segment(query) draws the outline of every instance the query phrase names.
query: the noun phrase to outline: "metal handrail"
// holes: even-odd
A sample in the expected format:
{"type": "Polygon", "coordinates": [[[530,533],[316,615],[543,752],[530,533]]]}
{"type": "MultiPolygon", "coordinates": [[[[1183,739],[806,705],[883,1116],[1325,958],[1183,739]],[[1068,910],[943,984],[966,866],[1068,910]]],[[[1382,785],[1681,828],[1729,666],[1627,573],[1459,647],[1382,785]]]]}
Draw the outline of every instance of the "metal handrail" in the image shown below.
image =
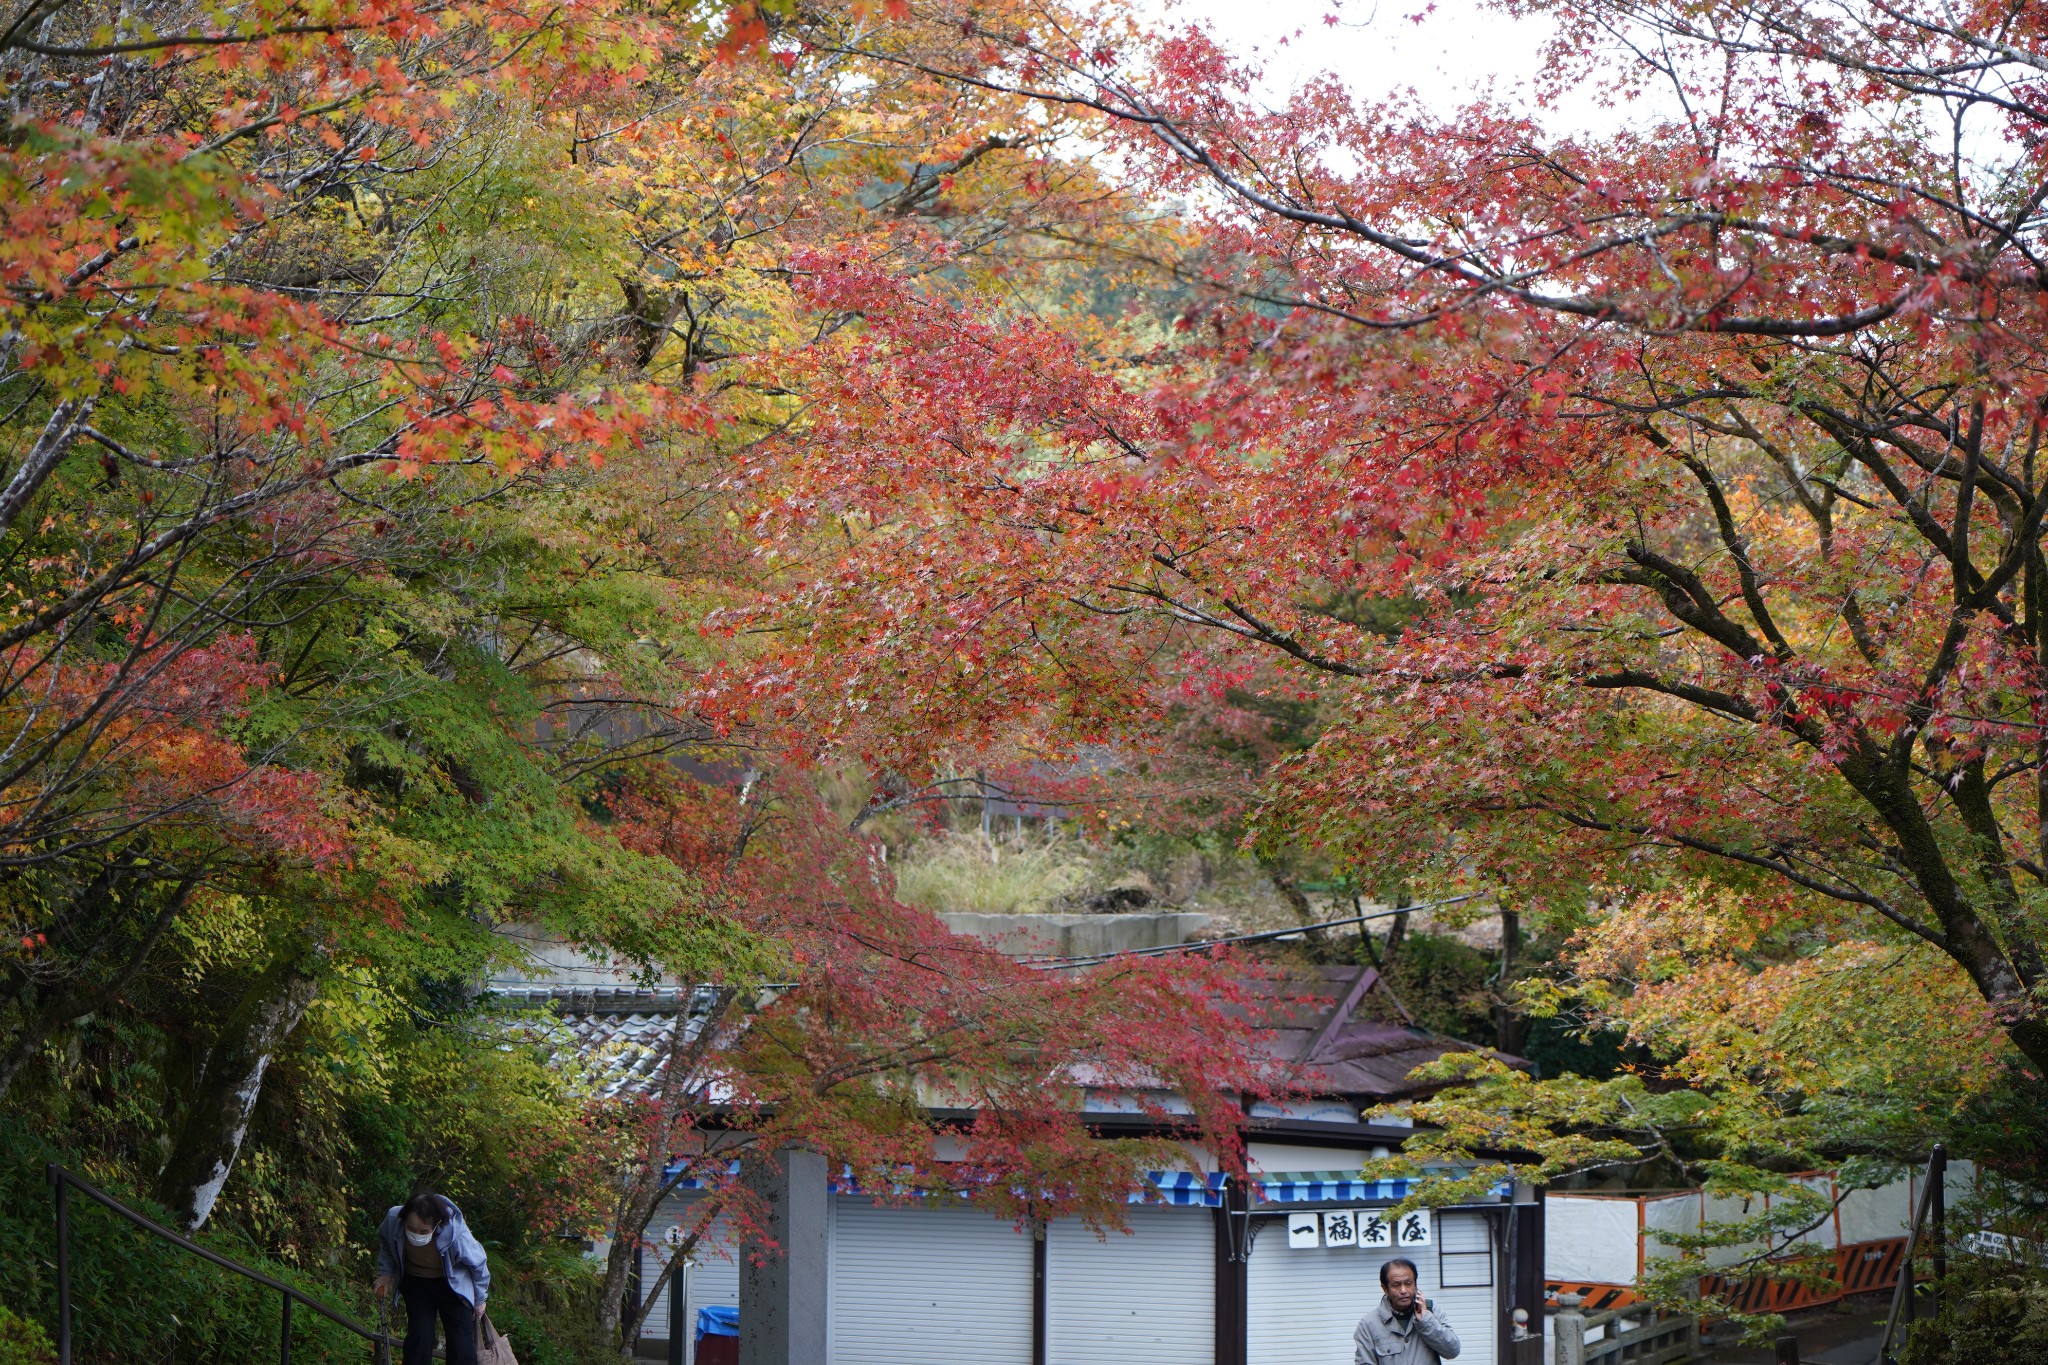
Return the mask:
{"type": "Polygon", "coordinates": [[[1915,1288],[1914,1259],[1922,1225],[1932,1207],[1936,1224],[1934,1232],[1936,1292],[1940,1275],[1945,1271],[1945,1188],[1947,1153],[1945,1144],[1936,1143],[1931,1150],[1925,1180],[1901,1262],[1899,1276],[1886,1324],[1873,1365],[1893,1365],[1892,1347],[1902,1307],[1910,1309],[1915,1288]]]}
{"type": "Polygon", "coordinates": [[[290,1285],[212,1251],[159,1224],[61,1166],[53,1163],[46,1166],[46,1178],[54,1188],[56,1210],[58,1325],[58,1365],[72,1365],[72,1316],[70,1270],[70,1191],[75,1190],[155,1236],[281,1295],[280,1365],[291,1365],[293,1303],[298,1302],[372,1344],[377,1365],[389,1365],[389,1348],[397,1343],[395,1338],[360,1323],[290,1285]]]}

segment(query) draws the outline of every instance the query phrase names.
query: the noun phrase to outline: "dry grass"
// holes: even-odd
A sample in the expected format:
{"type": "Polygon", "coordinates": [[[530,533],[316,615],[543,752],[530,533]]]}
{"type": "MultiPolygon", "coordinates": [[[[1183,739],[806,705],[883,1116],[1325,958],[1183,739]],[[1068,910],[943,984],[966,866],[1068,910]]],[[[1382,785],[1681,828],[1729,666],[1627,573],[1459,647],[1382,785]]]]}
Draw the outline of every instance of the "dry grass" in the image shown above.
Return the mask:
{"type": "Polygon", "coordinates": [[[963,830],[919,841],[894,866],[900,899],[936,911],[999,913],[1040,913],[1068,908],[1066,902],[1093,882],[1097,868],[1088,848],[1078,841],[1063,838],[991,837],[976,830],[963,830]]]}

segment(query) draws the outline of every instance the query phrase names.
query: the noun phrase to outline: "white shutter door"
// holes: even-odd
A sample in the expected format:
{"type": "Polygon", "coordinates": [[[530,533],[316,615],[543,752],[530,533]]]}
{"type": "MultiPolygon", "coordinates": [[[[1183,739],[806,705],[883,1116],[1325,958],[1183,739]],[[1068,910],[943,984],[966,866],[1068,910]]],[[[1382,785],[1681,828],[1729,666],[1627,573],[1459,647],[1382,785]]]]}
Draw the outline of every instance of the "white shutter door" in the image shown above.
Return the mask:
{"type": "Polygon", "coordinates": [[[880,1206],[858,1196],[837,1197],[832,1237],[828,1346],[831,1365],[1030,1365],[1033,1283],[1033,1241],[1009,1224],[965,1205],[928,1198],[914,1206],[880,1206]]]}
{"type": "Polygon", "coordinates": [[[1335,1248],[1289,1249],[1284,1218],[1263,1220],[1248,1265],[1248,1356],[1257,1365],[1349,1365],[1353,1358],[1352,1335],[1359,1320],[1380,1303],[1379,1267],[1399,1255],[1417,1264],[1419,1291],[1435,1303],[1461,1341],[1457,1365],[1496,1365],[1498,1257],[1493,1253],[1489,1219],[1482,1213],[1438,1211],[1433,1218],[1433,1246],[1408,1250],[1335,1248]],[[1450,1253],[1452,1288],[1443,1284],[1446,1251],[1450,1253]],[[1485,1285],[1466,1283],[1484,1277],[1485,1285]]]}
{"type": "Polygon", "coordinates": [[[1449,1211],[1439,1212],[1435,1220],[1436,1254],[1412,1256],[1419,1262],[1426,1262],[1425,1279],[1434,1279],[1436,1287],[1428,1292],[1462,1342],[1459,1365],[1494,1365],[1498,1330],[1500,1258],[1493,1241],[1493,1221],[1484,1213],[1449,1211]]]}
{"type": "Polygon", "coordinates": [[[1143,1207],[1128,1210],[1129,1235],[1108,1230],[1102,1239],[1073,1218],[1051,1223],[1047,1236],[1047,1365],[1212,1365],[1214,1358],[1215,1223],[1208,1209],[1143,1207]]]}
{"type": "MultiPolygon", "coordinates": [[[[707,1306],[738,1307],[738,1252],[720,1238],[722,1219],[694,1250],[699,1263],[688,1274],[685,1332],[690,1339],[686,1345],[686,1359],[693,1357],[696,1308],[707,1306]]],[[[668,1198],[649,1224],[649,1237],[662,1245],[660,1253],[649,1249],[644,1258],[644,1284],[650,1287],[659,1274],[668,1249],[662,1241],[669,1227],[680,1223],[694,1227],[687,1214],[690,1206],[700,1195],[690,1194],[668,1198]]],[[[643,1338],[669,1340],[670,1291],[665,1288],[652,1308],[642,1329],[643,1338]]]]}
{"type": "Polygon", "coordinates": [[[1256,1365],[1352,1365],[1352,1334],[1360,1318],[1378,1302],[1377,1265],[1384,1255],[1348,1248],[1290,1249],[1284,1218],[1261,1218],[1248,1265],[1247,1355],[1256,1365]]]}

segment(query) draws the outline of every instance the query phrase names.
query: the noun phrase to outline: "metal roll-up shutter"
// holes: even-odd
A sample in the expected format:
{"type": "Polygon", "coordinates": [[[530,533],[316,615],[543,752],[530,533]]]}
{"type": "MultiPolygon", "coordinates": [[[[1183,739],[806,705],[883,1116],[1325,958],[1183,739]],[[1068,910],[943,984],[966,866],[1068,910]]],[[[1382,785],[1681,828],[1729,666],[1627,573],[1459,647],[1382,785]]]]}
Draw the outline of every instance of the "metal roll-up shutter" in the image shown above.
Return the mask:
{"type": "Polygon", "coordinates": [[[1435,1255],[1415,1255],[1412,1260],[1433,1262],[1428,1275],[1437,1285],[1430,1295],[1460,1338],[1462,1348],[1458,1365],[1494,1365],[1498,1354],[1500,1257],[1494,1242],[1494,1219],[1478,1211],[1442,1211],[1437,1214],[1435,1255]]]}
{"type": "Polygon", "coordinates": [[[1352,1333],[1365,1312],[1378,1303],[1377,1266],[1388,1255],[1345,1247],[1289,1248],[1285,1218],[1260,1218],[1247,1267],[1247,1357],[1258,1365],[1352,1365],[1352,1333]]]}
{"type": "MultiPolygon", "coordinates": [[[[723,1219],[713,1224],[712,1232],[700,1242],[694,1253],[699,1263],[688,1272],[686,1313],[686,1360],[693,1358],[695,1309],[707,1306],[738,1307],[739,1271],[737,1252],[723,1236],[723,1219]]],[[[649,1237],[659,1244],[669,1228],[681,1222],[692,1227],[687,1211],[699,1196],[692,1194],[668,1198],[648,1226],[649,1237]]],[[[666,1341],[670,1336],[670,1293],[665,1289],[652,1307],[640,1333],[645,1340],[666,1341]]],[[[644,1282],[650,1286],[661,1271],[655,1250],[645,1253],[644,1282]]]]}
{"type": "Polygon", "coordinates": [[[1349,1365],[1353,1358],[1352,1335],[1360,1318],[1379,1304],[1382,1294],[1378,1279],[1380,1265],[1399,1254],[1417,1265],[1419,1292],[1431,1299],[1461,1340],[1457,1365],[1497,1365],[1498,1259],[1487,1214],[1471,1211],[1437,1211],[1431,1246],[1397,1252],[1390,1249],[1289,1248],[1284,1218],[1262,1219],[1248,1266],[1248,1356],[1259,1365],[1349,1365]]]}
{"type": "Polygon", "coordinates": [[[1050,1223],[1047,1235],[1047,1365],[1212,1365],[1214,1359],[1215,1217],[1207,1208],[1138,1207],[1127,1211],[1130,1234],[1107,1231],[1101,1239],[1076,1219],[1050,1223]]]}
{"type": "Polygon", "coordinates": [[[1033,1240],[1010,1224],[957,1201],[924,1200],[913,1206],[879,1206],[859,1196],[836,1197],[831,1241],[828,1355],[833,1365],[1032,1365],[1033,1240]]]}
{"type": "MultiPolygon", "coordinates": [[[[669,1338],[670,1298],[668,1290],[664,1288],[641,1323],[640,1334],[645,1340],[664,1341],[669,1338]]],[[[651,1289],[664,1266],[666,1259],[659,1259],[656,1251],[650,1250],[643,1253],[642,1272],[642,1294],[651,1289]]]]}

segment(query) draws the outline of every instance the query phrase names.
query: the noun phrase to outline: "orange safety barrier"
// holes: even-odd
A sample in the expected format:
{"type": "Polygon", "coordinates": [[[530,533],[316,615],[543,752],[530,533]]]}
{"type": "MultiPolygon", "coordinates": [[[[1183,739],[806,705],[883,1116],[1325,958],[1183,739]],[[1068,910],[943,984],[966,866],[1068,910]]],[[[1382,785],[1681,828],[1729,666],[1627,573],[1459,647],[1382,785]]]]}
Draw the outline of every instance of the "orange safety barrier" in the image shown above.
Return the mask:
{"type": "MultiPolygon", "coordinates": [[[[1731,1282],[1717,1275],[1702,1275],[1701,1292],[1722,1295],[1739,1311],[1780,1313],[1827,1304],[1848,1296],[1890,1289],[1896,1284],[1907,1241],[1902,1237],[1848,1245],[1836,1250],[1832,1282],[1816,1287],[1762,1279],[1731,1282]]],[[[1630,1286],[1587,1282],[1546,1282],[1546,1298],[1554,1305],[1557,1295],[1568,1292],[1581,1295],[1583,1310],[1596,1311],[1624,1308],[1640,1299],[1630,1286]]]]}
{"type": "Polygon", "coordinates": [[[1638,1301],[1639,1297],[1633,1289],[1627,1286],[1588,1282],[1545,1282],[1545,1297],[1553,1306],[1559,1294],[1574,1293],[1581,1297],[1583,1310],[1596,1312],[1625,1307],[1638,1301]]]}

